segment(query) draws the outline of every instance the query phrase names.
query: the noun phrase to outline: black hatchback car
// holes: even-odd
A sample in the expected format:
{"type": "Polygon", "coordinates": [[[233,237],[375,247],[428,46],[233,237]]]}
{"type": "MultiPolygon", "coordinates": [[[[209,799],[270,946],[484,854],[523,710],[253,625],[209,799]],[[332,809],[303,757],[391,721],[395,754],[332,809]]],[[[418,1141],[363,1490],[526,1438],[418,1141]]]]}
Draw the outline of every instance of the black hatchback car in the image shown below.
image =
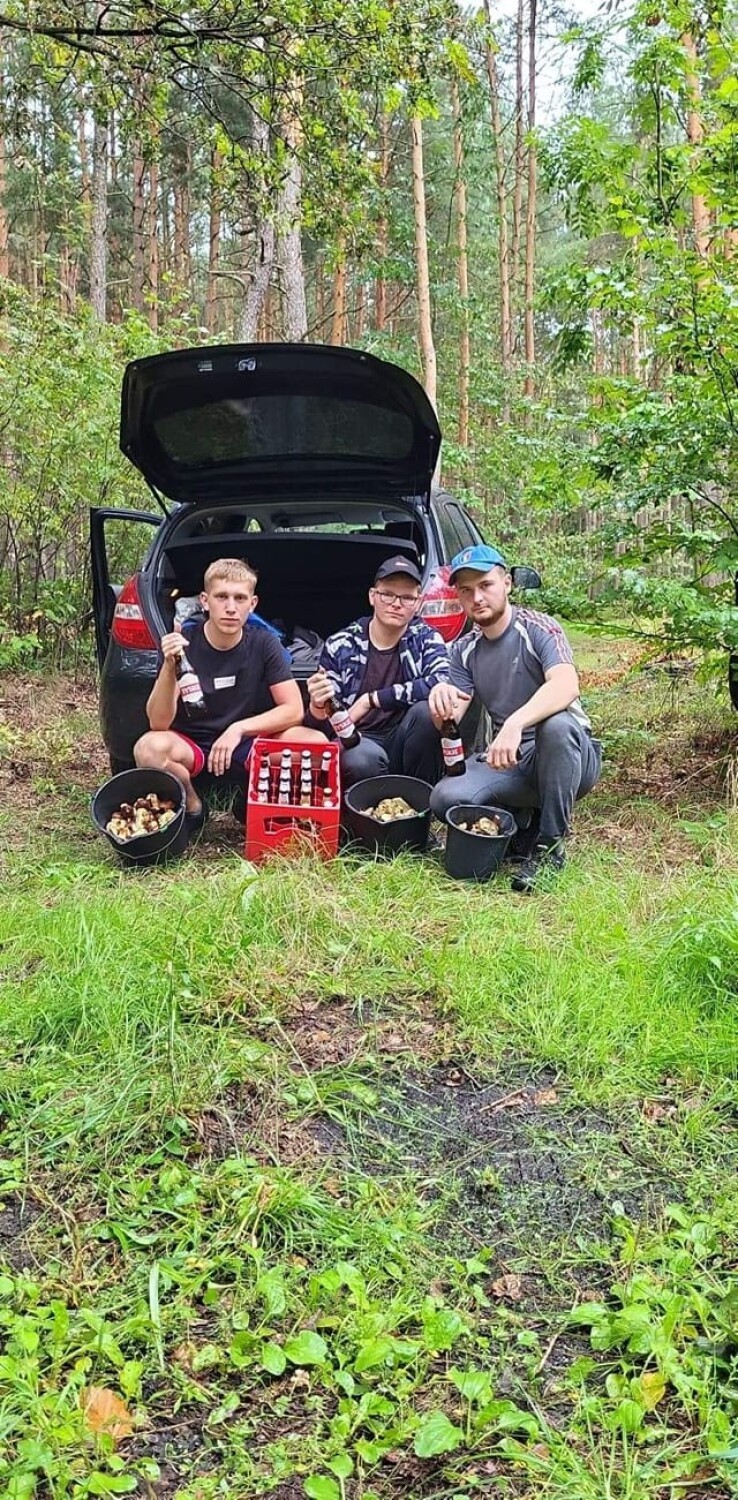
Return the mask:
{"type": "MultiPolygon", "coordinates": [[[[258,616],[279,630],[300,682],[314,670],[322,639],[367,610],[367,592],[381,562],[394,555],[405,555],[419,565],[424,579],[420,615],[449,642],[465,629],[465,618],[448,579],[448,562],[456,552],[483,539],[473,520],[453,497],[432,487],[442,439],[436,415],[420,384],[402,368],[357,350],[315,345],[261,344],[202,347],[144,358],[128,365],[123,379],[120,440],[122,450],[140,471],[156,500],[157,513],[99,508],[91,510],[93,606],[100,679],[100,709],[103,734],[114,773],[131,765],[133,744],[146,727],[145,704],[156,673],[158,639],[172,627],[176,601],[197,598],[208,563],[223,556],[246,559],[258,572],[258,616]],[[109,526],[122,522],[139,526],[144,539],[141,564],[127,579],[113,580],[108,561],[109,526]]],[[[538,576],[521,568],[518,582],[533,587],[538,576]]]]}

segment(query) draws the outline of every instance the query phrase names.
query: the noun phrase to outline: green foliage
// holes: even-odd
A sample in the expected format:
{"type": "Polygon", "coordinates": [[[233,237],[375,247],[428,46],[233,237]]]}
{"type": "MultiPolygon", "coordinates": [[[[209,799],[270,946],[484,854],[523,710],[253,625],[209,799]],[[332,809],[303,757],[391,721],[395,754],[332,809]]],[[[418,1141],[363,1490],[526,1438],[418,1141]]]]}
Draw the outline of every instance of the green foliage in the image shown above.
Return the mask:
{"type": "Polygon", "coordinates": [[[18,665],[39,649],[59,665],[79,637],[90,603],[88,508],[97,505],[144,506],[142,486],[118,449],[120,384],[126,360],[159,347],[142,320],[132,316],[122,325],[99,328],[84,311],[77,319],[63,317],[46,304],[36,303],[14,284],[5,281],[0,292],[0,423],[3,433],[4,462],[0,468],[0,534],[4,540],[0,569],[0,619],[5,625],[0,653],[3,666],[18,665]]]}

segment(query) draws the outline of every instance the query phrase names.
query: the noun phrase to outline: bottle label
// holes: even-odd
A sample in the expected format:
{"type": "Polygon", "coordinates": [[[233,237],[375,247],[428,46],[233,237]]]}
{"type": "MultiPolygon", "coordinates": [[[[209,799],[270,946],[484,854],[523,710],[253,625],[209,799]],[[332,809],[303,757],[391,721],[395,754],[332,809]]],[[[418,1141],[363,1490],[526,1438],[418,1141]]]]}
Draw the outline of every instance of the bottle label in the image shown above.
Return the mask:
{"type": "Polygon", "coordinates": [[[350,717],[349,713],[345,710],[339,710],[331,716],[330,722],[337,736],[342,739],[347,738],[351,738],[355,733],[355,727],[350,717]]]}
{"type": "Polygon", "coordinates": [[[464,759],[464,751],[461,739],[456,738],[452,739],[443,737],[441,743],[444,761],[446,765],[451,766],[455,765],[464,759]]]}
{"type": "Polygon", "coordinates": [[[180,695],[185,702],[198,702],[203,700],[203,696],[200,682],[197,676],[194,672],[186,672],[179,678],[180,691],[180,695]]]}

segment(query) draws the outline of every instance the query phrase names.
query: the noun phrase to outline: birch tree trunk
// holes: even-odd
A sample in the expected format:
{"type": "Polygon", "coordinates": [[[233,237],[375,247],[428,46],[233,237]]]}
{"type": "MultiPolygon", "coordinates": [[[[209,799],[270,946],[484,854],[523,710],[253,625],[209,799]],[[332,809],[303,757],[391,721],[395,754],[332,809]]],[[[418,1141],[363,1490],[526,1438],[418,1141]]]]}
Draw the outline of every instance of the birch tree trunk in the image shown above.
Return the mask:
{"type": "Polygon", "coordinates": [[[499,79],[494,42],[492,38],[490,0],[485,0],[485,11],[488,28],[485,44],[485,59],[489,86],[491,113],[495,155],[495,176],[498,222],[498,266],[500,290],[500,347],[503,372],[507,373],[511,364],[512,336],[510,294],[510,269],[508,239],[506,170],[500,102],[499,79]]]}
{"type": "Polygon", "coordinates": [[[454,133],[455,197],[457,240],[457,267],[460,310],[458,412],[458,441],[461,446],[467,446],[469,438],[469,388],[470,358],[468,264],[467,207],[461,109],[458,85],[454,79],[451,90],[454,133]]]}
{"type": "Polygon", "coordinates": [[[107,111],[95,109],[92,157],[90,256],[90,296],[93,314],[98,322],[105,323],[107,314],[107,259],[108,181],[108,122],[107,111]]]}
{"type": "Polygon", "coordinates": [[[291,93],[288,110],[283,117],[283,134],[287,149],[288,171],[279,198],[278,222],[280,226],[279,241],[279,256],[284,306],[284,322],[285,336],[288,341],[300,342],[307,338],[308,328],[307,306],[301,234],[302,212],[302,173],[299,156],[302,140],[300,113],[302,102],[302,87],[295,87],[291,93]]]}
{"type": "Polygon", "coordinates": [[[535,331],[534,320],[536,232],[537,196],[537,153],[535,139],[536,113],[536,40],[537,0],[529,0],[528,98],[528,193],[526,219],[525,276],[525,358],[526,362],[525,393],[528,397],[534,396],[535,331]]]}
{"type": "Polygon", "coordinates": [[[412,158],[416,275],[419,321],[419,334],[423,372],[423,384],[430,401],[435,409],[437,398],[437,361],[433,336],[428,254],[422,123],[420,117],[414,116],[411,123],[412,139],[412,158]]]}

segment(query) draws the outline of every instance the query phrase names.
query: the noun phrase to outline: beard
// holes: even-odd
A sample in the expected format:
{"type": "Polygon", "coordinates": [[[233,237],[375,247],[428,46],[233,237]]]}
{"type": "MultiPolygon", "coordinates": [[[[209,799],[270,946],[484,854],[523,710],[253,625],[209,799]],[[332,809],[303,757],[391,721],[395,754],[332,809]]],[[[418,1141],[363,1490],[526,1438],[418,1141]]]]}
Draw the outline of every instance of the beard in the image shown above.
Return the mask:
{"type": "Polygon", "coordinates": [[[474,608],[471,614],[472,621],[484,628],[496,624],[505,614],[507,607],[507,599],[504,602],[498,605],[485,604],[474,608]]]}

